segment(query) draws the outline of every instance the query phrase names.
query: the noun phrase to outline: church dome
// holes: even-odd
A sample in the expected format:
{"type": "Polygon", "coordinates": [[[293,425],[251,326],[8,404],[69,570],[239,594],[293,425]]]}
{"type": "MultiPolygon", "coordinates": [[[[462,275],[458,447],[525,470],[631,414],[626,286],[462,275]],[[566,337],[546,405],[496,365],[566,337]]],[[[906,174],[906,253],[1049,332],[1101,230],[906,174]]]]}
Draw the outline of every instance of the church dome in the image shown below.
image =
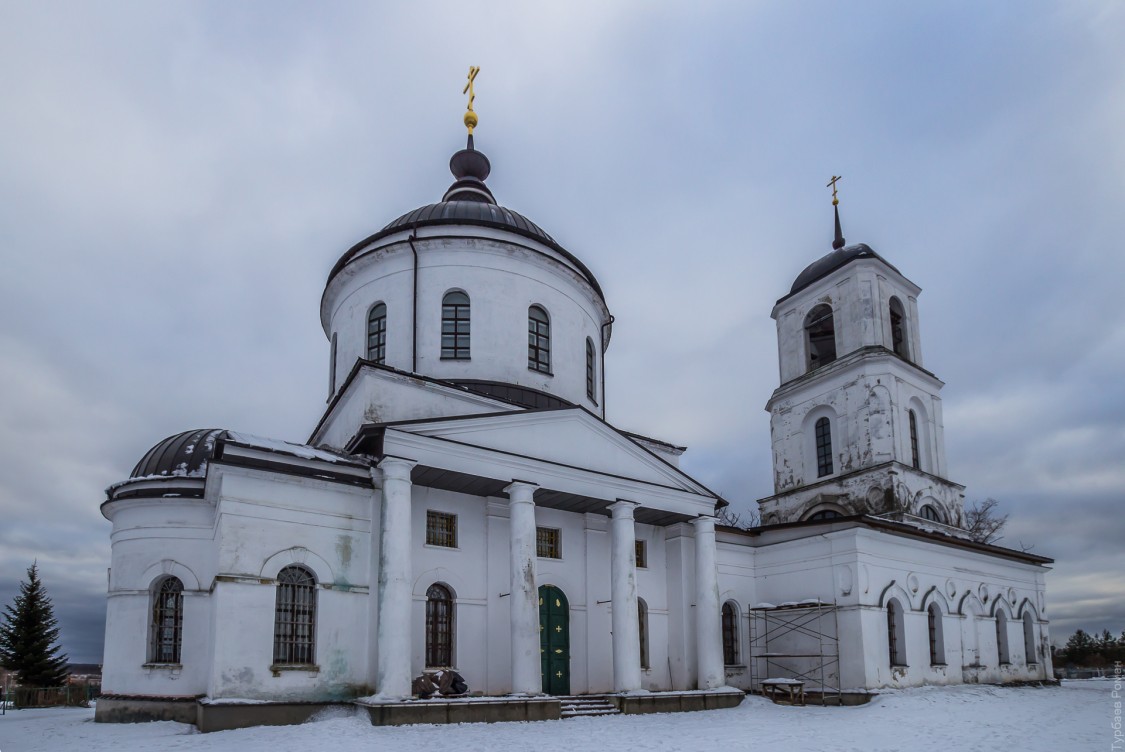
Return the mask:
{"type": "Polygon", "coordinates": [[[329,282],[355,258],[383,238],[420,227],[447,226],[476,226],[507,231],[535,241],[550,248],[561,255],[578,270],[600,296],[604,295],[594,275],[585,265],[538,225],[519,213],[498,204],[485,182],[490,172],[490,163],[484,152],[476,151],[470,134],[466,148],[455,153],[450,160],[450,169],[455,179],[440,202],[426,205],[404,214],[349,249],[337,262],[329,275],[329,282]]]}
{"type": "Polygon", "coordinates": [[[131,479],[159,476],[173,476],[202,477],[206,471],[206,465],[214,456],[217,441],[226,433],[226,429],[199,429],[184,432],[168,437],[151,448],[136,465],[130,475],[131,479]]]}
{"type": "Polygon", "coordinates": [[[810,264],[797,276],[788,295],[793,295],[855,260],[869,258],[878,259],[897,273],[897,269],[878,254],[868,245],[860,243],[834,250],[810,264]]]}

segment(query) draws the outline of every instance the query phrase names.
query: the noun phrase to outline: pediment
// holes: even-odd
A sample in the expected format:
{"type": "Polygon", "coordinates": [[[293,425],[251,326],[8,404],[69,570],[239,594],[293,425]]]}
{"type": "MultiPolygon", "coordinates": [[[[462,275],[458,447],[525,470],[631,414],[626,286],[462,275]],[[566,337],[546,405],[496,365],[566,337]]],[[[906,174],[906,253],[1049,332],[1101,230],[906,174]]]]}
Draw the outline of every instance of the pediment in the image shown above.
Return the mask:
{"type": "Polygon", "coordinates": [[[662,486],[713,497],[713,493],[683,472],[608,424],[582,409],[571,408],[521,411],[517,413],[460,417],[455,419],[399,424],[394,427],[399,430],[467,445],[662,486]]]}

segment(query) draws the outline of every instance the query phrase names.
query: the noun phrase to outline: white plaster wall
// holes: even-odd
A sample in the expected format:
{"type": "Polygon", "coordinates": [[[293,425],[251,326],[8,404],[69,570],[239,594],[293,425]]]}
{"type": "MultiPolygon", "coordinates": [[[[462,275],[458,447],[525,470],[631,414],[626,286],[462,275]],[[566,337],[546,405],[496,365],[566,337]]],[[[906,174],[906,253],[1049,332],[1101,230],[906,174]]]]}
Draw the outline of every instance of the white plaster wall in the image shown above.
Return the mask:
{"type": "Polygon", "coordinates": [[[211,561],[212,546],[213,506],[203,499],[154,498],[115,501],[102,508],[113,524],[111,535],[111,564],[107,604],[107,621],[103,665],[103,691],[109,694],[131,694],[165,696],[193,696],[206,692],[209,606],[207,590],[214,570],[211,561]],[[167,574],[178,577],[184,585],[184,626],[180,668],[147,666],[153,585],[167,574]]]}
{"type": "MultiPolygon", "coordinates": [[[[441,379],[485,379],[524,386],[557,395],[601,415],[602,326],[608,319],[608,312],[600,296],[562,255],[533,241],[498,230],[441,227],[421,228],[414,244],[419,256],[417,316],[418,320],[417,373],[441,379]],[[471,360],[441,360],[441,300],[449,290],[462,290],[471,301],[471,360]],[[528,307],[541,305],[551,318],[551,375],[527,368],[528,307]],[[594,401],[587,398],[585,373],[587,337],[595,344],[598,374],[594,401]]],[[[357,358],[366,357],[366,320],[371,306],[381,301],[387,305],[387,365],[412,372],[413,256],[404,236],[385,239],[381,248],[353,261],[329,283],[321,306],[327,336],[337,335],[336,383],[340,386],[357,358]]]]}
{"type": "MultiPolygon", "coordinates": [[[[985,681],[994,682],[1042,679],[1051,676],[1045,617],[1041,608],[1045,592],[1045,567],[861,528],[846,528],[820,535],[796,538],[797,532],[773,536],[777,543],[755,542],[753,570],[736,570],[746,553],[737,546],[720,546],[720,589],[725,593],[753,593],[742,605],[744,609],[761,602],[777,604],[815,598],[838,604],[839,680],[844,688],[872,688],[985,681]],[[904,607],[907,667],[891,668],[887,638],[886,599],[896,597],[904,607]],[[926,607],[935,600],[942,611],[946,667],[930,665],[926,607]],[[1011,665],[998,666],[994,620],[989,611],[999,600],[1012,616],[1008,624],[1011,665]],[[1034,609],[1036,642],[1039,653],[1033,665],[1025,657],[1020,613],[1026,608],[1034,609]],[[973,651],[973,639],[965,635],[976,634],[977,653],[973,651]],[[989,602],[981,604],[980,595],[986,594],[989,602]]],[[[784,637],[770,644],[770,652],[803,652],[798,638],[787,649],[784,637]]],[[[793,669],[808,669],[800,660],[793,660],[793,669]]]]}
{"type": "Polygon", "coordinates": [[[771,421],[775,493],[893,460],[911,465],[907,411],[913,407],[919,414],[918,426],[924,447],[921,469],[944,477],[946,468],[939,393],[941,382],[914,369],[893,355],[871,354],[839,360],[818,370],[817,377],[777,390],[768,405],[771,421]],[[814,423],[822,414],[830,419],[832,426],[833,474],[821,477],[817,475],[814,423]]]}

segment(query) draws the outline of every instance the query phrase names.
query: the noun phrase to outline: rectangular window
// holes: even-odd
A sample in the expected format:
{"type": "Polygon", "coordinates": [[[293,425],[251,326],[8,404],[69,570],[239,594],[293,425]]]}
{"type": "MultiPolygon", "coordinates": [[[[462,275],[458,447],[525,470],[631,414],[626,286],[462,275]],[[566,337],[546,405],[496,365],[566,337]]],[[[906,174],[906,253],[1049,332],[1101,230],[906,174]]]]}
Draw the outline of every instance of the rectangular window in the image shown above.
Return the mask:
{"type": "Polygon", "coordinates": [[[552,528],[537,527],[536,531],[537,535],[537,557],[544,558],[561,559],[561,530],[552,528]]]}
{"type": "Polygon", "coordinates": [[[426,527],[426,544],[430,545],[457,548],[457,515],[427,510],[426,527]]]}
{"type": "Polygon", "coordinates": [[[642,540],[635,540],[635,548],[636,568],[647,568],[647,550],[646,541],[642,540]]]}

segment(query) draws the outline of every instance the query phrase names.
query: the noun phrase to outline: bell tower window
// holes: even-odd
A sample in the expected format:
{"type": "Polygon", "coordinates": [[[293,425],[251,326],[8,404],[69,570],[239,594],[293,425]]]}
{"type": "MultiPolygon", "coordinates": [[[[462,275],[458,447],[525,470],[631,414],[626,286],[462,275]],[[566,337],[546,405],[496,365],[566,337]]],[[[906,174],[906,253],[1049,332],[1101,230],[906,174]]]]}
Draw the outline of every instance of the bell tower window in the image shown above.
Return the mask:
{"type": "Polygon", "coordinates": [[[816,421],[814,430],[815,436],[815,444],[817,459],[817,468],[818,478],[833,474],[831,427],[828,417],[821,417],[816,421]]]}
{"type": "Polygon", "coordinates": [[[830,306],[823,304],[812,309],[806,318],[804,327],[806,335],[808,354],[808,371],[814,370],[833,361],[837,358],[833,313],[830,306]]]}
{"type": "Polygon", "coordinates": [[[917,420],[915,411],[909,409],[908,413],[909,431],[911,451],[912,463],[913,468],[920,469],[920,457],[918,437],[917,420]]]}
{"type": "Polygon", "coordinates": [[[906,334],[906,323],[904,309],[898,297],[891,297],[889,304],[889,310],[891,329],[892,351],[903,358],[909,358],[906,334]]]}
{"type": "Polygon", "coordinates": [[[444,297],[442,303],[441,344],[441,359],[470,360],[470,298],[462,291],[450,291],[444,297]]]}

